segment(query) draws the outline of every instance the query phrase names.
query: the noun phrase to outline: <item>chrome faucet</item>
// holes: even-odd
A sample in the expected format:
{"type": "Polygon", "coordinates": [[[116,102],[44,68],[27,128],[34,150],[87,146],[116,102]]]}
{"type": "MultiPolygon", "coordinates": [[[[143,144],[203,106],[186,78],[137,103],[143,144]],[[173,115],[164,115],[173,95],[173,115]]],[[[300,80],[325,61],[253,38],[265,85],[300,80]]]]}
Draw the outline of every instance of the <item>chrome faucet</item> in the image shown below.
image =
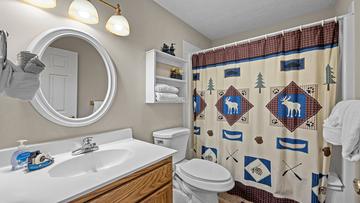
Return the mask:
{"type": "Polygon", "coordinates": [[[93,142],[93,137],[85,137],[82,142],[82,144],[81,148],[77,149],[73,151],[72,150],[72,155],[74,156],[87,153],[92,152],[99,150],[99,147],[95,144],[97,143],[93,142]]]}

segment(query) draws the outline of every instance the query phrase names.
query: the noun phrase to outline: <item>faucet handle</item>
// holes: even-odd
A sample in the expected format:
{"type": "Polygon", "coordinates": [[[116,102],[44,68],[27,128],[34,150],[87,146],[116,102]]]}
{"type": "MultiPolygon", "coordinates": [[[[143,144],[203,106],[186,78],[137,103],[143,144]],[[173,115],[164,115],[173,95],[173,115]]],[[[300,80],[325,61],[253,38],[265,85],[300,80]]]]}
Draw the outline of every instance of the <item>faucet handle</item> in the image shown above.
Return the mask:
{"type": "Polygon", "coordinates": [[[91,144],[92,143],[93,137],[87,137],[83,138],[83,144],[91,144]]]}

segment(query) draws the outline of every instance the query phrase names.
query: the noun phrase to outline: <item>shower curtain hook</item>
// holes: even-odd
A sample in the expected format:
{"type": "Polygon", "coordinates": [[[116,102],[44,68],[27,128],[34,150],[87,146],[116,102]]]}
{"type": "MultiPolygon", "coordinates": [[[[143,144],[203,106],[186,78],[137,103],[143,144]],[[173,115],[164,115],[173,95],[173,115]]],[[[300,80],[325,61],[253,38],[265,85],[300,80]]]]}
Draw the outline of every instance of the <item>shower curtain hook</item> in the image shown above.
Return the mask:
{"type": "Polygon", "coordinates": [[[322,20],[322,28],[324,26],[325,22],[326,21],[322,20]]]}
{"type": "Polygon", "coordinates": [[[335,16],[335,23],[337,23],[338,19],[337,20],[337,16],[335,16]]]}
{"type": "Polygon", "coordinates": [[[300,29],[300,32],[304,31],[302,29],[302,25],[301,25],[299,31],[300,29]]]}
{"type": "Polygon", "coordinates": [[[267,34],[265,34],[265,40],[269,39],[268,38],[267,34]]]}
{"type": "Polygon", "coordinates": [[[284,35],[285,37],[285,31],[283,29],[281,32],[283,37],[284,35]]]}

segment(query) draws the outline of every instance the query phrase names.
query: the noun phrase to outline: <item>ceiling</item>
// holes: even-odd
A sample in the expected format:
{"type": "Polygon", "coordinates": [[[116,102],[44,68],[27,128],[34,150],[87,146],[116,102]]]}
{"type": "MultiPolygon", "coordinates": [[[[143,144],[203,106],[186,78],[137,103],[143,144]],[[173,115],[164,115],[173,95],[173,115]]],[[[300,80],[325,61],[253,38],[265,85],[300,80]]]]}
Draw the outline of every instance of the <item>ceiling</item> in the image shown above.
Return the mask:
{"type": "Polygon", "coordinates": [[[255,29],[264,26],[272,25],[294,17],[305,15],[334,5],[336,0],[154,0],[154,1],[192,27],[212,40],[221,38],[238,33],[255,29]]]}

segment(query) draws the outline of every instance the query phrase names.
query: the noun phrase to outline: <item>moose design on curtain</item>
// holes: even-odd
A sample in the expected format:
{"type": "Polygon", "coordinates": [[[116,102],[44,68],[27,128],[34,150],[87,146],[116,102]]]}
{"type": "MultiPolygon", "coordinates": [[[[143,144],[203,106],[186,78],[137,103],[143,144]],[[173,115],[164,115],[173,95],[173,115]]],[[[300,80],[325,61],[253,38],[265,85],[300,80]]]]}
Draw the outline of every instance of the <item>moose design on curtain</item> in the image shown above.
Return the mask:
{"type": "Polygon", "coordinates": [[[336,83],[339,55],[338,39],[339,35],[339,27],[337,22],[330,22],[325,24],[287,33],[261,40],[226,48],[193,55],[194,119],[194,150],[197,156],[221,164],[231,172],[236,182],[234,189],[228,192],[252,202],[289,202],[316,203],[324,201],[326,180],[328,175],[331,147],[322,140],[322,127],[323,121],[329,114],[336,101],[336,83]]]}

